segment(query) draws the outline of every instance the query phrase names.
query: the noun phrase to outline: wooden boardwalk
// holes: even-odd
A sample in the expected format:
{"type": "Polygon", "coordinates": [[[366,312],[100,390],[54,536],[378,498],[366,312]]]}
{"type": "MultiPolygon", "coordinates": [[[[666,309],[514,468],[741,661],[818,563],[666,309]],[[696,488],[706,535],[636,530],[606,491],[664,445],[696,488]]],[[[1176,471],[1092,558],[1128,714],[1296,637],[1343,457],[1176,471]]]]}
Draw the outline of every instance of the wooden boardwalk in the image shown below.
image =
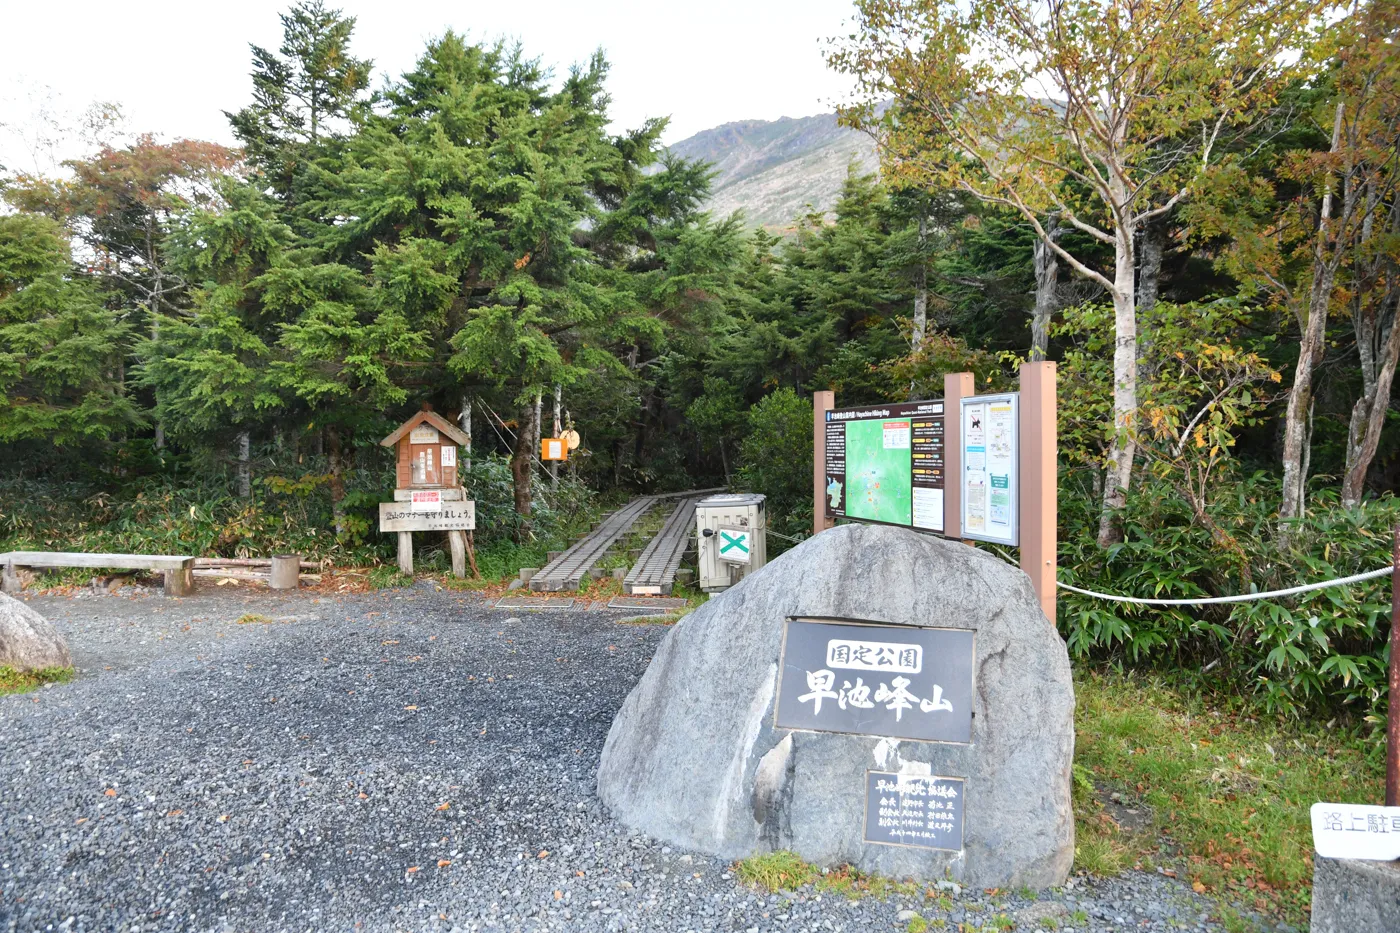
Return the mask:
{"type": "Polygon", "coordinates": [[[633,595],[665,596],[670,594],[674,585],[676,572],[688,547],[694,527],[696,505],[701,496],[693,496],[679,501],[658,534],[649,542],[624,580],[624,592],[633,595]]]}
{"type": "Polygon", "coordinates": [[[591,532],[537,572],[530,582],[530,590],[549,592],[577,590],[582,579],[604,555],[657,501],[657,497],[643,496],[633,500],[608,516],[591,532]]]}

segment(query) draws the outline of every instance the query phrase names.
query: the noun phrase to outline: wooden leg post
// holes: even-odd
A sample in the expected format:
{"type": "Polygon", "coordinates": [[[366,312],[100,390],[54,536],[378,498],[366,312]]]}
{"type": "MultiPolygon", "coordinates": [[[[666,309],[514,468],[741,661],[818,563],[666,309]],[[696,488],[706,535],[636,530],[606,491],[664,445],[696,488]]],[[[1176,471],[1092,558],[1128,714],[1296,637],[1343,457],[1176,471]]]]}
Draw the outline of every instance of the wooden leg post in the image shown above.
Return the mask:
{"type": "Polygon", "coordinates": [[[973,373],[945,373],[944,380],[944,458],[945,468],[944,491],[944,537],[951,540],[961,540],[961,531],[963,475],[961,429],[961,399],[975,394],[975,378],[973,373]]]}
{"type": "Polygon", "coordinates": [[[398,566],[401,573],[413,575],[413,548],[411,532],[398,532],[398,566]]]}
{"type": "Polygon", "coordinates": [[[835,521],[826,516],[826,492],[825,447],[826,413],[834,408],[834,392],[827,390],[820,390],[813,393],[813,439],[814,443],[813,492],[814,497],[813,534],[819,533],[834,526],[835,521]]]}
{"type": "Polygon", "coordinates": [[[1386,783],[1385,806],[1400,806],[1400,624],[1400,584],[1396,581],[1400,572],[1400,526],[1396,526],[1393,537],[1392,608],[1389,642],[1390,649],[1386,768],[1386,783]]]}
{"type": "Polygon", "coordinates": [[[1047,361],[1022,363],[1020,374],[1020,451],[1019,460],[1020,482],[1020,547],[1021,567],[1030,578],[1043,611],[1052,624],[1056,621],[1057,530],[1057,422],[1056,363],[1047,361]]]}
{"type": "Polygon", "coordinates": [[[474,546],[474,531],[466,531],[465,536],[466,554],[471,566],[474,579],[481,579],[481,575],[475,559],[474,546]]]}
{"type": "Polygon", "coordinates": [[[460,530],[452,530],[447,533],[449,541],[453,576],[459,579],[464,579],[466,575],[466,547],[465,532],[460,530]]]}

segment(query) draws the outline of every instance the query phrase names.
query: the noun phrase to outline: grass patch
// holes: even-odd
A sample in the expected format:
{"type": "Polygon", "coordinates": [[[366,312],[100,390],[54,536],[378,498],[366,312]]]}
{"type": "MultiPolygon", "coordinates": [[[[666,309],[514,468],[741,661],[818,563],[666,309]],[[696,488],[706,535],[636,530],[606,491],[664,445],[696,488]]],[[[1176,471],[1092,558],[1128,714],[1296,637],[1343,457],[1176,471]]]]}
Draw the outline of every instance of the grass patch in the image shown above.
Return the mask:
{"type": "Polygon", "coordinates": [[[1384,769],[1363,736],[1319,727],[1262,721],[1250,714],[1177,691],[1152,678],[1083,673],[1076,678],[1076,755],[1074,791],[1077,822],[1076,867],[1101,874],[1164,863],[1179,865],[1195,890],[1296,925],[1305,925],[1311,899],[1312,847],[1309,808],[1316,801],[1375,803],[1383,799],[1384,769]],[[1142,832],[1127,832],[1093,790],[1095,784],[1119,789],[1126,806],[1151,808],[1151,824],[1142,832]]]}
{"type": "Polygon", "coordinates": [[[780,850],[744,859],[736,863],[735,870],[739,879],[746,884],[773,893],[795,889],[814,882],[820,871],[789,850],[780,850]]]}
{"type": "Polygon", "coordinates": [[[235,619],[235,624],[244,625],[251,625],[256,624],[269,625],[273,623],[273,619],[261,614],[251,613],[247,613],[235,619]]]}
{"type": "Polygon", "coordinates": [[[18,694],[30,692],[49,684],[70,682],[76,675],[76,671],[71,667],[54,667],[28,671],[21,671],[12,667],[0,666],[0,695],[18,694]]]}
{"type": "Polygon", "coordinates": [[[925,889],[911,881],[897,881],[878,875],[865,873],[848,866],[824,871],[805,861],[789,850],[780,850],[742,860],[734,865],[736,873],[741,882],[771,893],[795,890],[807,885],[824,894],[838,895],[854,901],[867,897],[883,899],[894,895],[921,896],[925,889]]]}
{"type": "Polygon", "coordinates": [[[385,564],[374,567],[369,571],[368,580],[370,587],[376,589],[395,588],[411,586],[414,581],[414,577],[399,571],[396,565],[385,564]]]}

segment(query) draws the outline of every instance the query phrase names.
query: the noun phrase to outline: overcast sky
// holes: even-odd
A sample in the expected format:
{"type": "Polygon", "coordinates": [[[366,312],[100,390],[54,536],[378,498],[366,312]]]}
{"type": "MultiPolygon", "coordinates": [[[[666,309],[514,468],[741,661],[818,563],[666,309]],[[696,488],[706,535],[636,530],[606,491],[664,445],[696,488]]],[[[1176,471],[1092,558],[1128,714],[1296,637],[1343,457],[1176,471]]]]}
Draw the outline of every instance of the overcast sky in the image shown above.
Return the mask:
{"type": "MultiPolygon", "coordinates": [[[[357,18],[354,53],[374,60],[374,86],[412,66],[427,41],[450,27],[476,40],[516,38],[559,74],[601,46],[613,66],[609,85],[615,129],[632,128],[649,116],[671,116],[668,143],[724,122],[826,113],[847,88],[847,80],[826,70],[822,53],[826,40],[847,30],[851,0],[505,0],[446,2],[431,0],[345,0],[327,3],[357,18]]],[[[0,164],[32,171],[38,112],[45,102],[60,113],[78,114],[97,99],[120,103],[131,131],[233,143],[222,110],[236,111],[250,99],[249,42],[275,49],[280,41],[279,14],[288,0],[241,0],[231,3],[50,0],[11,4],[0,44],[0,126],[0,164]]]]}

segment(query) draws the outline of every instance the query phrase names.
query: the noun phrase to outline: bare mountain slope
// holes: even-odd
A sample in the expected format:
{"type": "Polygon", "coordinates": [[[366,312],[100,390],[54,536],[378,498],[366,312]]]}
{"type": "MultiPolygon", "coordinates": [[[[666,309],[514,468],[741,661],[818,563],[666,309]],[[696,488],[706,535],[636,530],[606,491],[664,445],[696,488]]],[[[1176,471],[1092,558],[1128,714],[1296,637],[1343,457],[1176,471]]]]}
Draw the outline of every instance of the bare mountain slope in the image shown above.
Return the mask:
{"type": "Polygon", "coordinates": [[[717,172],[713,195],[707,206],[719,218],[741,208],[749,224],[780,231],[792,228],[797,218],[812,207],[825,211],[834,207],[850,162],[855,161],[863,172],[876,172],[878,165],[872,140],[866,135],[838,125],[834,113],[801,118],[784,118],[774,121],[740,121],[705,130],[670,147],[672,154],[712,162],[717,172]]]}

